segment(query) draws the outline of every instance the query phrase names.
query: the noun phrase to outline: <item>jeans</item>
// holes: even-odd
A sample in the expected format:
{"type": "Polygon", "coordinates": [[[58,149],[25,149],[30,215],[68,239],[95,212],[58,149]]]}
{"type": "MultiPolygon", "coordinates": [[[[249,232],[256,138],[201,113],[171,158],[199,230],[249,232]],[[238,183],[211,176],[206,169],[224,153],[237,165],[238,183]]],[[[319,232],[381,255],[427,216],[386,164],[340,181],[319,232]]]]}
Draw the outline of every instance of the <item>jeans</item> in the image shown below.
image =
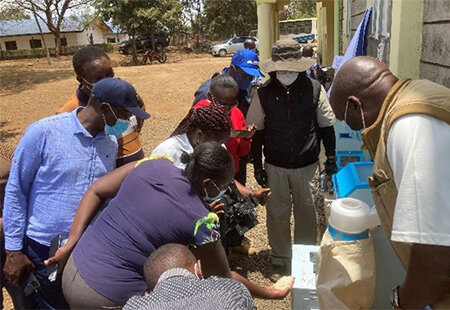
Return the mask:
{"type": "Polygon", "coordinates": [[[21,288],[10,286],[12,285],[7,285],[7,289],[11,296],[16,309],[70,309],[64,298],[63,291],[62,293],[61,275],[58,275],[56,281],[50,282],[47,275],[46,267],[43,262],[48,258],[49,251],[49,247],[42,245],[31,239],[25,237],[23,244],[23,252],[31,261],[35,266],[34,274],[40,283],[40,288],[37,293],[25,297],[21,288]]]}

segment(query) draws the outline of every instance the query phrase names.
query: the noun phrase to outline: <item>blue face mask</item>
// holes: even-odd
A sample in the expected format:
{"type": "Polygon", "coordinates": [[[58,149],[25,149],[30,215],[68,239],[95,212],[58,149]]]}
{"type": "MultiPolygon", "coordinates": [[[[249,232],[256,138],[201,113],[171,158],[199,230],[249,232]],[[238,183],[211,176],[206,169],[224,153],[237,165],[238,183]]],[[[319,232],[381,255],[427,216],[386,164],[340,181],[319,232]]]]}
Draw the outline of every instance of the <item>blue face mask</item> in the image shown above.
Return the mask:
{"type": "Polygon", "coordinates": [[[204,188],[205,196],[205,200],[210,203],[220,199],[225,193],[226,192],[228,188],[221,190],[219,188],[215,183],[215,182],[211,180],[212,183],[216,188],[219,192],[216,196],[212,197],[209,196],[206,190],[206,188],[204,188]]]}
{"type": "Polygon", "coordinates": [[[105,124],[105,129],[104,129],[106,134],[109,135],[119,136],[125,132],[129,127],[131,125],[129,121],[121,119],[117,119],[115,124],[112,126],[105,124]]]}
{"type": "Polygon", "coordinates": [[[129,120],[125,120],[118,118],[111,107],[108,103],[104,103],[107,104],[116,119],[116,123],[112,126],[107,125],[105,117],[103,116],[105,124],[104,130],[106,135],[112,135],[117,137],[124,133],[131,125],[130,121],[129,120]]]}

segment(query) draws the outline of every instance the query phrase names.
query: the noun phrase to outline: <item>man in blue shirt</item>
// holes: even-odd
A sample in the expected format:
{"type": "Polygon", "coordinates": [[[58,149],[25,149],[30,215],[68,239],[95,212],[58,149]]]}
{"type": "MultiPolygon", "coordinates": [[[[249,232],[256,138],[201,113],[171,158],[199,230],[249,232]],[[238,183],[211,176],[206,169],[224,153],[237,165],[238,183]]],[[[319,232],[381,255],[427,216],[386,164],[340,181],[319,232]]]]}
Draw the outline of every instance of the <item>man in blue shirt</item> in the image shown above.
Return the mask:
{"type": "MultiPolygon", "coordinates": [[[[227,74],[234,78],[239,87],[238,107],[245,116],[248,110],[250,102],[250,96],[249,92],[251,87],[251,84],[254,78],[263,76],[259,69],[259,58],[254,50],[246,49],[239,50],[233,55],[230,67],[223,68],[222,74],[227,74]]],[[[193,106],[200,100],[208,99],[208,95],[211,82],[211,78],[202,84],[194,94],[195,98],[194,99],[193,106]]]]}
{"type": "Polygon", "coordinates": [[[82,197],[91,184],[114,168],[117,154],[117,140],[115,136],[122,134],[129,126],[128,118],[133,114],[144,120],[150,116],[138,107],[136,91],[133,86],[125,81],[115,78],[105,78],[94,84],[93,90],[86,107],[79,107],[71,113],[65,113],[40,120],[28,127],[15,152],[5,195],[4,220],[6,259],[4,270],[7,281],[16,287],[32,271],[42,286],[37,294],[27,297],[26,307],[46,308],[50,306],[54,308],[68,308],[61,291],[61,277],[57,277],[56,281],[50,282],[43,261],[49,257],[49,247],[52,239],[59,234],[66,240],[75,213],[82,197]]]}

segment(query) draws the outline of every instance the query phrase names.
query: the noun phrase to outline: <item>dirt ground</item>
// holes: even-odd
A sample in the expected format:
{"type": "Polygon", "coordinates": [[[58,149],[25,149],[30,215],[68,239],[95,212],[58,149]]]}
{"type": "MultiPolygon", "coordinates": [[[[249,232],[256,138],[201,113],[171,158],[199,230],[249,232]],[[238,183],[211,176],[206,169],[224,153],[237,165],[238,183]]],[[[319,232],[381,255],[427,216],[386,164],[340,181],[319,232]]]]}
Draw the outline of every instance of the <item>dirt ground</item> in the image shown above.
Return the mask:
{"type": "MultiPolygon", "coordinates": [[[[174,51],[169,53],[167,63],[128,67],[120,66],[128,61],[126,57],[117,53],[111,55],[116,75],[132,83],[145,102],[147,110],[153,116],[145,123],[141,135],[145,152],[149,154],[153,148],[168,136],[190,108],[195,90],[208,78],[229,64],[230,58],[215,58],[205,54],[188,54],[174,51]]],[[[52,115],[73,93],[78,85],[71,67],[70,57],[62,57],[57,60],[53,59],[51,65],[47,64],[45,59],[38,59],[7,61],[0,62],[0,142],[17,144],[26,128],[34,121],[52,115]]],[[[233,254],[230,259],[230,266],[259,285],[266,286],[272,284],[268,278],[269,266],[268,261],[269,249],[265,224],[265,211],[263,207],[258,207],[259,224],[247,234],[252,244],[258,251],[257,255],[250,257],[233,254]]],[[[255,303],[258,309],[290,309],[290,295],[282,301],[271,301],[256,299],[255,303]]],[[[253,188],[257,188],[249,164],[248,185],[253,188]]],[[[5,309],[12,309],[10,299],[6,296],[5,309]]]]}

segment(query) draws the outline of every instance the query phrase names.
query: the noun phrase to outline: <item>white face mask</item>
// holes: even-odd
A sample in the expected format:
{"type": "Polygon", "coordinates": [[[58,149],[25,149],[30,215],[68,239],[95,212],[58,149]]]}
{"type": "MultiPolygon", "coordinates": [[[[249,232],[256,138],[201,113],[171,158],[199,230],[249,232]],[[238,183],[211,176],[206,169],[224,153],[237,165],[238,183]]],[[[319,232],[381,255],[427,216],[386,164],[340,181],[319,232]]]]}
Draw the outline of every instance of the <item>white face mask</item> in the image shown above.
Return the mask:
{"type": "Polygon", "coordinates": [[[282,71],[277,71],[276,73],[276,77],[281,84],[285,86],[288,86],[295,82],[295,81],[298,77],[299,73],[298,72],[282,71]]]}

